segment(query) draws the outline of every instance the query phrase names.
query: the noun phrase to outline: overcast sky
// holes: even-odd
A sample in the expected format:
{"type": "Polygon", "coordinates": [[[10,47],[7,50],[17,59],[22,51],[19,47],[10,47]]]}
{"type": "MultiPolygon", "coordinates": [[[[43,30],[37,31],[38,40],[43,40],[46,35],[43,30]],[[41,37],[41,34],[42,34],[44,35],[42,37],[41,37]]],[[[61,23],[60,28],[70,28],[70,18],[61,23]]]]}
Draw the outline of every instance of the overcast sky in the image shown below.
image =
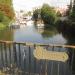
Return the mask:
{"type": "Polygon", "coordinates": [[[19,9],[23,10],[27,10],[25,11],[33,10],[31,9],[38,6],[42,6],[43,3],[48,3],[49,5],[59,7],[57,6],[62,7],[63,7],[69,4],[70,2],[70,0],[13,0],[13,5],[15,10],[21,10],[19,9]]]}

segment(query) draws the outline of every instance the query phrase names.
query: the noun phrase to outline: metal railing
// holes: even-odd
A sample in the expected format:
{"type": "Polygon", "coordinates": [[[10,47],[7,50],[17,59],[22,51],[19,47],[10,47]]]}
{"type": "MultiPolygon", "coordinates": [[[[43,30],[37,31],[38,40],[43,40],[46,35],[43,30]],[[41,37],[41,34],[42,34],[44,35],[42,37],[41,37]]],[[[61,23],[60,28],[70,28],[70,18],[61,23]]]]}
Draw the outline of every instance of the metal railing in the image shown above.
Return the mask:
{"type": "Polygon", "coordinates": [[[37,43],[25,42],[18,42],[10,41],[6,41],[0,40],[0,43],[12,44],[16,43],[14,44],[22,44],[28,46],[34,46],[32,45],[41,46],[51,46],[58,47],[71,48],[75,48],[75,45],[65,45],[53,44],[43,44],[37,43]]]}
{"type": "Polygon", "coordinates": [[[8,41],[4,41],[0,40],[0,70],[5,73],[7,73],[4,75],[8,74],[12,74],[10,73],[15,74],[20,73],[20,75],[24,74],[33,75],[31,74],[37,75],[35,74],[39,75],[43,74],[41,75],[54,75],[55,72],[55,75],[72,75],[72,72],[74,72],[73,67],[74,64],[75,50],[74,51],[75,47],[74,45],[63,45],[47,44],[40,44],[36,43],[38,44],[28,43],[22,43],[24,42],[20,43],[22,42],[17,43],[19,42],[8,41]],[[48,50],[49,51],[64,52],[66,52],[67,53],[69,57],[68,61],[64,62],[49,60],[39,60],[34,57],[33,53],[37,46],[40,46],[48,50]]]}

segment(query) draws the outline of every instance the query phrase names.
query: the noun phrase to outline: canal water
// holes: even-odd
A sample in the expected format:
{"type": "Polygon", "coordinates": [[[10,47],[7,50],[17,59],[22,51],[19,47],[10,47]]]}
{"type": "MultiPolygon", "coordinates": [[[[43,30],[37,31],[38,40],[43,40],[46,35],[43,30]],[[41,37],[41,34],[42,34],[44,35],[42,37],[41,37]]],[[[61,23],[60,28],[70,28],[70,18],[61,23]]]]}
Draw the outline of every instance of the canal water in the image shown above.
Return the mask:
{"type": "MultiPolygon", "coordinates": [[[[35,45],[31,46],[27,46],[24,44],[10,44],[0,43],[0,73],[3,73],[0,75],[4,74],[2,75],[75,75],[75,53],[74,49],[61,47],[55,47],[45,46],[41,46],[47,49],[47,51],[64,52],[66,52],[67,53],[69,58],[68,59],[67,61],[63,62],[55,60],[54,61],[52,60],[45,60],[41,59],[41,60],[35,58],[33,54],[35,50],[35,45]]],[[[16,29],[8,28],[4,30],[0,30],[0,40],[14,41],[19,42],[30,42],[34,43],[49,44],[56,44],[60,45],[65,44],[72,44],[72,41],[74,44],[74,40],[72,38],[71,41],[67,35],[65,37],[65,34],[59,33],[57,29],[56,28],[51,26],[50,28],[42,28],[35,26],[37,25],[31,24],[29,25],[27,25],[23,27],[16,29]]]]}
{"type": "Polygon", "coordinates": [[[30,25],[27,25],[23,27],[16,29],[11,29],[1,30],[0,33],[0,40],[6,40],[11,41],[22,42],[26,42],[39,43],[43,43],[43,44],[47,43],[48,45],[48,43],[55,44],[66,44],[67,42],[67,40],[63,37],[61,33],[59,34],[57,30],[55,29],[57,28],[51,27],[48,29],[49,28],[44,29],[46,28],[41,28],[36,26],[33,24],[30,25]]]}

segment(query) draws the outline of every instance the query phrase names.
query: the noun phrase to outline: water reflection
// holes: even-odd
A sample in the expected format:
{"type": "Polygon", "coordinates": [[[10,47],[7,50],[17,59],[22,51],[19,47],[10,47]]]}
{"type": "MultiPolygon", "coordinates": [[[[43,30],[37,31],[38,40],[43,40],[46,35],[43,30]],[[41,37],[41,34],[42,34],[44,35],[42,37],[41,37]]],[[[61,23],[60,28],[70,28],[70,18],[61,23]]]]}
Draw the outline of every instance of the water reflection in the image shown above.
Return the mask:
{"type": "Polygon", "coordinates": [[[44,32],[42,34],[43,37],[46,38],[52,37],[57,34],[58,34],[57,29],[55,27],[51,27],[49,28],[44,28],[44,32]]]}
{"type": "MultiPolygon", "coordinates": [[[[34,46],[30,47],[32,46],[27,46],[19,44],[15,44],[13,45],[9,44],[7,45],[3,43],[0,43],[0,68],[2,72],[11,74],[15,75],[13,74],[20,75],[37,75],[35,74],[42,75],[74,75],[71,73],[75,73],[75,53],[74,49],[66,48],[59,48],[55,47],[53,51],[63,52],[67,52],[69,56],[69,60],[66,62],[65,63],[57,61],[53,61],[49,60],[50,61],[44,60],[36,60],[36,57],[35,59],[33,53],[35,49],[34,46]]],[[[9,29],[7,30],[0,31],[0,40],[11,40],[21,42],[25,42],[42,43],[46,43],[67,44],[73,44],[74,46],[75,42],[75,39],[70,34],[65,31],[61,30],[59,34],[57,30],[55,27],[45,28],[38,28],[34,25],[28,25],[30,26],[25,26],[25,28],[12,30],[9,29]]],[[[49,49],[46,49],[51,51],[54,48],[50,47],[46,47],[49,49]]]]}
{"type": "Polygon", "coordinates": [[[47,28],[43,27],[44,28],[38,28],[38,26],[35,26],[35,27],[37,31],[37,32],[41,34],[43,38],[49,38],[55,36],[57,33],[58,35],[57,29],[54,27],[47,28]]]}
{"type": "MultiPolygon", "coordinates": [[[[61,34],[62,33],[63,36],[66,40],[67,38],[67,43],[65,44],[71,45],[75,45],[75,30],[73,26],[71,26],[63,25],[59,27],[58,30],[61,34]]],[[[74,61],[75,57],[75,49],[74,48],[72,49],[73,48],[68,48],[67,50],[69,57],[69,61],[68,61],[70,69],[72,72],[72,74],[75,74],[75,59],[74,61]]]]}
{"type": "Polygon", "coordinates": [[[56,28],[52,26],[50,27],[48,27],[44,28],[46,27],[40,28],[38,28],[37,25],[36,25],[32,23],[30,25],[26,25],[26,26],[19,29],[11,29],[0,31],[1,33],[0,32],[1,37],[0,35],[0,40],[9,40],[10,41],[11,40],[19,42],[27,42],[40,43],[50,43],[55,44],[53,43],[61,44],[65,44],[67,42],[66,39],[63,38],[62,34],[59,34],[56,28]]]}
{"type": "Polygon", "coordinates": [[[13,38],[14,34],[13,30],[7,29],[3,30],[0,30],[0,40],[4,40],[13,41],[13,38]]]}
{"type": "MultiPolygon", "coordinates": [[[[74,61],[75,57],[75,49],[68,48],[69,60],[69,64],[73,74],[75,74],[75,59],[74,61]]],[[[63,37],[64,35],[67,40],[67,43],[65,44],[75,45],[75,36],[72,35],[72,38],[69,33],[69,35],[65,34],[64,33],[63,37]]]]}

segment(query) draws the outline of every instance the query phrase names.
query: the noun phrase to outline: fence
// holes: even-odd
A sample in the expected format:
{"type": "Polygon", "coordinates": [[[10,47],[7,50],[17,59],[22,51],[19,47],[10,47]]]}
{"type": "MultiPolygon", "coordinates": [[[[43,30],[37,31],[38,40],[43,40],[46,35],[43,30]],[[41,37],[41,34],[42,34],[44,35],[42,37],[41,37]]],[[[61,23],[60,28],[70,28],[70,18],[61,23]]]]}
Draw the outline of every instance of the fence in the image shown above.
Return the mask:
{"type": "Polygon", "coordinates": [[[75,71],[74,65],[75,59],[74,61],[75,55],[75,46],[69,45],[59,45],[45,44],[41,44],[25,43],[21,43],[9,41],[1,41],[0,39],[0,69],[2,73],[5,73],[5,75],[7,74],[11,75],[11,74],[15,75],[13,74],[20,75],[72,75],[75,71]],[[69,57],[67,61],[63,62],[56,60],[36,59],[33,54],[33,52],[37,49],[35,48],[39,46],[44,48],[48,51],[57,52],[65,52],[67,53],[69,57]]]}

